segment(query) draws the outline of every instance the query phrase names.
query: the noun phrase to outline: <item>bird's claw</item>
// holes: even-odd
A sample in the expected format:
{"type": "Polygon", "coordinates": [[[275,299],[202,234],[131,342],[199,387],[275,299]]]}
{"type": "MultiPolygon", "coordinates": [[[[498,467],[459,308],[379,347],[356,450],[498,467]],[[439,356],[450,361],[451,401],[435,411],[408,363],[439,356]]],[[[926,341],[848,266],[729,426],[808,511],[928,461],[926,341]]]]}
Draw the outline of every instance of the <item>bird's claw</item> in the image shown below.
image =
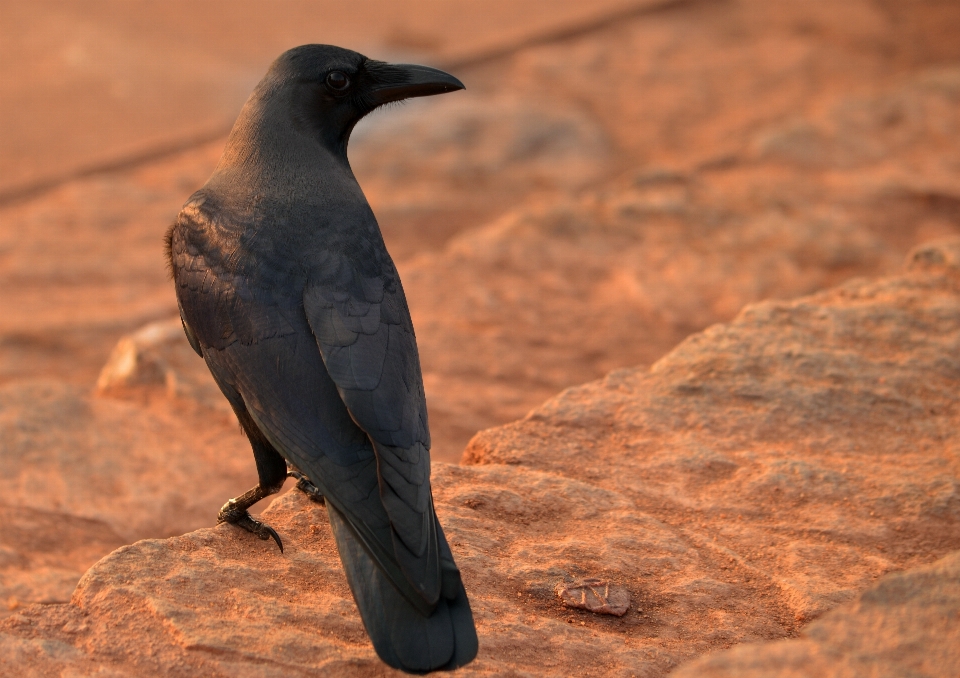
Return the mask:
{"type": "Polygon", "coordinates": [[[231,499],[221,509],[218,515],[218,523],[226,522],[242,528],[256,535],[262,540],[266,540],[272,537],[283,554],[284,548],[280,536],[272,527],[252,517],[246,509],[238,509],[231,499]]]}
{"type": "Polygon", "coordinates": [[[234,523],[258,536],[262,540],[266,540],[272,537],[283,554],[284,548],[281,539],[277,532],[270,526],[254,518],[245,512],[246,515],[240,518],[240,520],[234,523]]]}
{"type": "Polygon", "coordinates": [[[325,502],[324,496],[317,486],[311,481],[300,471],[292,467],[290,467],[287,473],[288,477],[297,478],[297,483],[296,488],[304,493],[313,501],[323,505],[325,502]]]}
{"type": "Polygon", "coordinates": [[[313,501],[322,505],[325,504],[325,498],[318,488],[311,482],[305,479],[299,479],[296,486],[299,490],[303,492],[313,501]]]}

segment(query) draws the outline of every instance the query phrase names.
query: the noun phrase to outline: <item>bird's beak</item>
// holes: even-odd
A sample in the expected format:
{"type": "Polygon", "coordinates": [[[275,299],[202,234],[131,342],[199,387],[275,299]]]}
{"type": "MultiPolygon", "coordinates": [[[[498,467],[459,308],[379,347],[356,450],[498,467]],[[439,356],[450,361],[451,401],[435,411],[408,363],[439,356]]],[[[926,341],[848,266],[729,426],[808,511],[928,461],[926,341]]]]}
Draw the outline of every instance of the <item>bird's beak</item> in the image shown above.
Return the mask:
{"type": "Polygon", "coordinates": [[[376,106],[409,98],[435,95],[465,89],[463,83],[458,79],[443,71],[425,66],[405,64],[389,64],[381,62],[368,62],[367,69],[374,80],[371,90],[376,106]]]}

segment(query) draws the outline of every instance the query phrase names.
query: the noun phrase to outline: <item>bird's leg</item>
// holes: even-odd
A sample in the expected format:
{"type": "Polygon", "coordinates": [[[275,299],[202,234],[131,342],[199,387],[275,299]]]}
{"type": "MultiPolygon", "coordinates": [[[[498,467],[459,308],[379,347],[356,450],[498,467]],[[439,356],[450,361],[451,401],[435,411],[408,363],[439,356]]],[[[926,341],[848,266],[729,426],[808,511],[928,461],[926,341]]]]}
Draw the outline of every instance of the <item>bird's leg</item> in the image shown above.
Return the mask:
{"type": "Polygon", "coordinates": [[[251,516],[248,511],[251,506],[262,499],[279,491],[282,486],[282,480],[280,484],[266,488],[259,484],[250,490],[235,498],[228,500],[219,511],[218,518],[218,523],[225,522],[236,525],[256,535],[261,539],[265,540],[271,537],[275,540],[282,554],[283,545],[278,533],[271,527],[251,516]]]}
{"type": "Polygon", "coordinates": [[[325,500],[323,495],[317,486],[301,471],[294,465],[288,461],[287,464],[287,476],[297,479],[297,489],[303,492],[313,501],[321,504],[325,504],[325,500]]]}

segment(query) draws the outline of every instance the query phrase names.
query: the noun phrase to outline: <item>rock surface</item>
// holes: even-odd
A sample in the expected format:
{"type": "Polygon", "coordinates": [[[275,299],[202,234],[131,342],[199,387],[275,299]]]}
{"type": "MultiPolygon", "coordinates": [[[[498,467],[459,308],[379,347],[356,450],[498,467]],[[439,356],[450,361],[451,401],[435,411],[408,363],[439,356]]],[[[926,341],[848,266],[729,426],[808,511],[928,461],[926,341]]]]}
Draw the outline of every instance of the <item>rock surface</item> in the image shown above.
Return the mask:
{"type": "MultiPolygon", "coordinates": [[[[615,367],[653,363],[690,333],[732,318],[745,304],[767,298],[792,298],[834,285],[852,276],[891,274],[911,246],[960,232],[960,106],[960,43],[953,39],[960,22],[958,4],[945,0],[910,3],[910,10],[885,2],[779,4],[744,0],[726,3],[683,3],[556,43],[539,45],[460,72],[470,88],[455,96],[424,100],[371,116],[351,144],[351,163],[374,208],[405,283],[418,331],[437,459],[455,461],[475,431],[517,419],[563,388],[597,378],[615,367]]],[[[70,182],[34,200],[0,207],[0,381],[48,377],[90,387],[117,340],[149,322],[166,320],[177,313],[160,251],[160,237],[187,196],[207,178],[223,144],[215,141],[145,166],[70,182]]]]}
{"type": "Polygon", "coordinates": [[[416,13],[405,5],[383,0],[360,0],[347,4],[329,0],[289,0],[280,8],[262,0],[209,0],[201,5],[177,0],[150,7],[106,0],[43,0],[28,4],[0,5],[0,129],[0,194],[94,165],[228,130],[250,91],[276,56],[294,45],[317,42],[340,45],[380,58],[437,65],[512,46],[616,13],[640,9],[663,0],[597,0],[586,4],[572,0],[529,0],[523,3],[495,0],[482,3],[419,0],[416,13]]]}
{"type": "Polygon", "coordinates": [[[21,506],[0,505],[0,586],[0,618],[7,616],[24,605],[33,603],[48,604],[68,602],[81,575],[105,553],[123,545],[126,541],[102,521],[80,518],[72,514],[36,510],[21,506]]]}
{"type": "MultiPolygon", "coordinates": [[[[909,662],[948,660],[950,651],[928,656],[925,643],[946,643],[954,627],[944,622],[917,635],[901,623],[913,608],[935,599],[937,619],[958,614],[956,555],[939,565],[875,582],[885,574],[929,564],[960,547],[960,443],[955,393],[960,367],[960,240],[924,246],[911,255],[907,272],[891,278],[852,281],[835,289],[791,302],[765,302],[745,308],[734,321],[693,336],[649,369],[624,369],[551,399],[523,420],[476,436],[465,453],[467,466],[434,465],[435,502],[471,595],[481,641],[480,656],[462,675],[663,675],[683,662],[733,644],[794,638],[806,623],[847,604],[809,629],[808,639],[833,638],[861,663],[889,651],[909,662]],[[621,619],[567,608],[555,596],[556,585],[600,578],[629,590],[634,605],[621,619]],[[865,642],[846,623],[866,614],[888,632],[865,642]]],[[[275,501],[263,515],[289,544],[283,556],[271,545],[225,524],[165,540],[145,540],[116,550],[85,573],[69,604],[26,607],[0,624],[7,672],[44,675],[101,670],[123,675],[247,675],[386,674],[368,644],[351,601],[322,508],[295,491],[275,501]]],[[[751,666],[782,650],[793,658],[806,640],[780,645],[745,645],[733,653],[751,666]]],[[[735,660],[720,655],[700,660],[719,671],[735,660]]],[[[842,665],[847,655],[830,650],[817,660],[842,665]]]]}
{"type": "MultiPolygon", "coordinates": [[[[762,0],[678,1],[659,8],[456,69],[469,90],[374,115],[357,131],[349,154],[404,279],[418,331],[434,440],[433,460],[456,461],[475,431],[516,420],[563,389],[631,364],[602,382],[568,392],[521,423],[482,435],[470,447],[469,460],[499,463],[465,469],[436,465],[446,513],[458,527],[478,603],[483,606],[493,672],[555,666],[598,668],[625,637],[642,648],[609,671],[660,674],[676,662],[742,640],[791,637],[811,618],[845,603],[885,571],[921,565],[956,547],[955,347],[947,350],[956,248],[935,245],[915,251],[913,273],[793,303],[766,302],[656,362],[691,333],[734,318],[745,304],[813,293],[857,276],[890,276],[916,244],[960,233],[960,41],[960,4],[950,0],[771,3],[762,0]],[[562,609],[553,588],[588,578],[608,580],[633,594],[625,635],[575,636],[564,620],[597,621],[562,609]],[[606,534],[617,520],[646,528],[621,544],[606,534]],[[557,628],[539,617],[546,609],[567,629],[548,643],[557,628]],[[555,497],[600,507],[590,516],[555,497]],[[589,449],[589,462],[568,452],[589,449]]],[[[0,488],[0,613],[21,620],[5,646],[13,657],[69,656],[65,674],[91,672],[105,650],[75,625],[51,626],[81,573],[120,544],[212,526],[218,507],[256,482],[250,450],[203,365],[177,331],[176,310],[161,252],[161,236],[186,197],[207,178],[223,144],[213,140],[152,162],[75,179],[33,197],[0,204],[0,488]],[[37,619],[43,630],[23,636],[23,619],[37,619]]],[[[234,106],[215,92],[246,92],[287,36],[280,24],[311,30],[292,4],[253,41],[225,25],[211,44],[203,16],[185,24],[174,5],[128,9],[100,3],[76,20],[74,2],[3,7],[0,50],[24,80],[4,79],[1,114],[43,133],[8,135],[4,182],[18,182],[45,163],[73,164],[83,149],[110,152],[138,136],[151,116],[116,124],[116,111],[146,106],[159,117],[171,113],[154,105],[163,87],[179,87],[171,133],[207,119],[196,108],[234,106]],[[98,115],[50,103],[79,88],[98,115]],[[159,71],[143,61],[177,35],[183,40],[159,71]],[[71,127],[47,123],[62,112],[98,132],[69,138],[71,127]],[[26,49],[46,60],[39,72],[15,56],[26,49]],[[105,127],[100,112],[107,101],[121,102],[105,127]],[[125,100],[131,75],[146,98],[125,100]],[[190,76],[170,83],[185,63],[190,76]]],[[[500,35],[501,12],[536,12],[537,3],[483,5],[484,25],[465,20],[459,2],[431,3],[429,35],[500,35]]],[[[384,47],[449,57],[473,48],[456,38],[439,43],[401,25],[384,47]]],[[[606,0],[507,23],[518,33],[624,3],[606,0]]],[[[200,655],[157,642],[167,667],[200,655]]],[[[287,497],[275,507],[277,526],[297,530],[287,497]]],[[[109,664],[127,670],[144,662],[121,648],[109,664]]],[[[113,592],[96,614],[113,625],[113,592]]],[[[370,659],[359,643],[344,656],[370,659]]]]}
{"type": "Polygon", "coordinates": [[[162,401],[159,406],[92,396],[74,387],[54,381],[36,381],[0,386],[0,494],[8,503],[41,511],[52,511],[100,521],[128,541],[151,536],[168,536],[211,524],[224,500],[257,484],[248,443],[232,415],[221,411],[199,407],[195,401],[162,401]]]}
{"type": "Polygon", "coordinates": [[[850,603],[830,612],[804,629],[801,639],[765,644],[747,644],[691,662],[672,674],[677,678],[749,678],[767,676],[786,678],[813,676],[828,678],[851,676],[874,676],[878,678],[900,678],[904,676],[955,676],[960,662],[960,553],[956,552],[934,563],[885,577],[850,603]]]}

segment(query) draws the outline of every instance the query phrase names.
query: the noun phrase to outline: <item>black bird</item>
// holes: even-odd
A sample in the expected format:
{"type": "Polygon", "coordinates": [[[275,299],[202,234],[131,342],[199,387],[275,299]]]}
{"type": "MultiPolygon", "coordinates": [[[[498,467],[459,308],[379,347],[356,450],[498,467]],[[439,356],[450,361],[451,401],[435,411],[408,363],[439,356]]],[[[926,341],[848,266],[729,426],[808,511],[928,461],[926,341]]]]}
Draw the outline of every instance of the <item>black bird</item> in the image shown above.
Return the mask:
{"type": "Polygon", "coordinates": [[[350,168],[346,151],[351,130],[362,117],[385,103],[464,89],[462,82],[445,72],[423,66],[387,64],[335,46],[307,45],[286,51],[273,64],[246,103],[229,136],[221,160],[207,183],[188,200],[167,236],[167,248],[184,329],[193,348],[200,354],[235,412],[251,444],[259,476],[258,486],[225,504],[218,517],[283,546],[277,532],[248,514],[249,506],[280,489],[289,471],[302,479],[299,486],[323,498],[350,587],[376,651],[386,664],[411,672],[452,669],[470,662],[477,655],[477,636],[464,586],[434,509],[430,484],[430,439],[421,370],[413,326],[397,270],[386,249],[377,222],[350,168]]]}

